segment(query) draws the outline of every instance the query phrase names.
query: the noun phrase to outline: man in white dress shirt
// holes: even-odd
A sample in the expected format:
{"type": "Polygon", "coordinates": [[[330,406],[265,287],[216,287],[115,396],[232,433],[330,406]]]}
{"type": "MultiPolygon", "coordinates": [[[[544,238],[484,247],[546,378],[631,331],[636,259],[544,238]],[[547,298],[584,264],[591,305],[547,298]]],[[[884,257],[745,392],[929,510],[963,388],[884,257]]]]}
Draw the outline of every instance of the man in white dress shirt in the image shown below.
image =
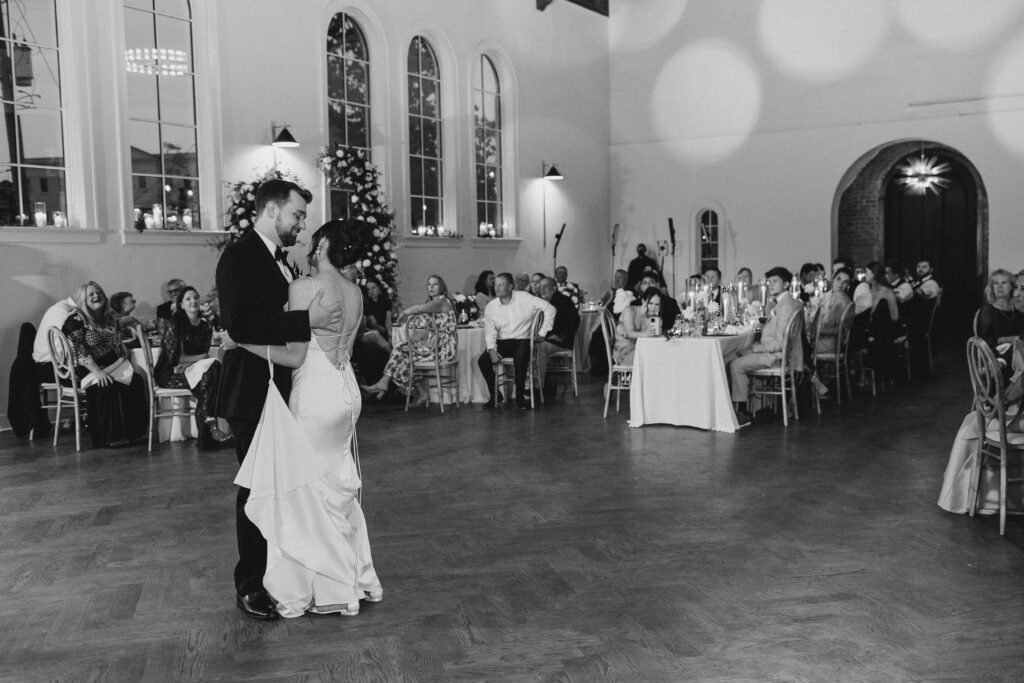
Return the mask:
{"type": "Polygon", "coordinates": [[[531,325],[534,312],[543,311],[544,319],[538,334],[543,337],[551,330],[557,310],[549,303],[526,292],[514,290],[514,279],[510,273],[500,273],[495,280],[496,298],[488,303],[484,311],[484,326],[487,351],[478,358],[478,365],[491,393],[489,401],[484,407],[494,407],[495,376],[494,365],[505,357],[513,357],[515,385],[518,407],[522,410],[529,410],[530,402],[524,397],[526,376],[529,368],[531,325]]]}

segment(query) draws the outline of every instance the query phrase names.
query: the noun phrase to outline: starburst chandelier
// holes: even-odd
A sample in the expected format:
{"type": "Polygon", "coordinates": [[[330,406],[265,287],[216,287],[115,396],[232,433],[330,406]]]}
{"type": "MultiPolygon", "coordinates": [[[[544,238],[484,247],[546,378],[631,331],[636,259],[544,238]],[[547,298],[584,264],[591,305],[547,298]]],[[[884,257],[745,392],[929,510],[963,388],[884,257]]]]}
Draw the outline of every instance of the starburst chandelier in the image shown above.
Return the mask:
{"type": "Polygon", "coordinates": [[[940,163],[937,156],[926,157],[922,151],[917,158],[907,157],[906,164],[897,167],[900,177],[896,181],[903,186],[906,194],[923,195],[930,191],[938,195],[940,190],[950,185],[950,179],[942,175],[950,170],[950,163],[940,163]]]}

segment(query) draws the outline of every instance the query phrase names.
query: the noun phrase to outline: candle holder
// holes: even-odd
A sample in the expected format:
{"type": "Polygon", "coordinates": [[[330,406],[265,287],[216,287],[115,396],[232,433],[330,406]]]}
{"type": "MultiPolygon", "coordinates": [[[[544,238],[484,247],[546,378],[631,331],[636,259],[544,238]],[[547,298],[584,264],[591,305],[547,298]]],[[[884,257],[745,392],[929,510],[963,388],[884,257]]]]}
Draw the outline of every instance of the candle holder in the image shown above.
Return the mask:
{"type": "Polygon", "coordinates": [[[192,229],[193,223],[192,209],[187,208],[183,210],[182,222],[185,230],[189,231],[192,229]]]}
{"type": "Polygon", "coordinates": [[[161,204],[154,204],[152,207],[152,225],[153,229],[163,229],[164,223],[163,212],[163,208],[161,204]]]}
{"type": "Polygon", "coordinates": [[[34,202],[34,222],[36,227],[45,227],[47,220],[46,202],[34,202]]]}
{"type": "Polygon", "coordinates": [[[62,211],[53,211],[51,215],[52,215],[52,220],[53,226],[57,228],[61,228],[66,227],[66,223],[62,211]]]}

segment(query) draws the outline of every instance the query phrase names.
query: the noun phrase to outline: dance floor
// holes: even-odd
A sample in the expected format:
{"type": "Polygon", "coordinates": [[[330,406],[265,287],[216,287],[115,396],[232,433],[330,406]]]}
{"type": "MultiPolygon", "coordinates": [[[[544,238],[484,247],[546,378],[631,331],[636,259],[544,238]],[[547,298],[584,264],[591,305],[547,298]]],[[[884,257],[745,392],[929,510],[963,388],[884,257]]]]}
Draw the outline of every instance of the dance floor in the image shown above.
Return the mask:
{"type": "Polygon", "coordinates": [[[359,425],[368,527],[385,599],[355,617],[315,616],[265,623],[248,620],[234,606],[233,452],[198,453],[191,442],[160,444],[151,455],[142,449],[73,452],[73,435],[55,449],[46,443],[27,444],[0,433],[0,680],[66,680],[513,681],[1020,680],[1024,677],[1024,639],[1020,639],[1024,552],[982,520],[947,514],[935,505],[951,439],[969,405],[969,386],[960,353],[941,359],[937,377],[876,398],[862,397],[784,426],[776,420],[730,434],[664,426],[627,428],[628,408],[602,421],[601,382],[585,379],[578,400],[568,396],[534,412],[466,406],[447,413],[368,404],[359,425]]]}

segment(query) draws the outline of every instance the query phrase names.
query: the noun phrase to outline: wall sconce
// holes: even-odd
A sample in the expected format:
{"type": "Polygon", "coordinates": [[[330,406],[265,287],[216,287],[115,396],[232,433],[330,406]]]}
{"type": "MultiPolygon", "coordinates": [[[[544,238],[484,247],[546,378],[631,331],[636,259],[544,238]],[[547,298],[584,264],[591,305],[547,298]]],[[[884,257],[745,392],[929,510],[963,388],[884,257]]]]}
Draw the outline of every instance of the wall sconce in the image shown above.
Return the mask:
{"type": "Polygon", "coordinates": [[[276,124],[272,121],[272,146],[276,148],[290,148],[299,147],[300,143],[295,139],[288,129],[288,124],[276,124]]]}
{"type": "Polygon", "coordinates": [[[546,191],[547,181],[562,180],[564,177],[553,164],[549,166],[542,160],[542,221],[543,229],[542,246],[546,248],[546,191]]]}

